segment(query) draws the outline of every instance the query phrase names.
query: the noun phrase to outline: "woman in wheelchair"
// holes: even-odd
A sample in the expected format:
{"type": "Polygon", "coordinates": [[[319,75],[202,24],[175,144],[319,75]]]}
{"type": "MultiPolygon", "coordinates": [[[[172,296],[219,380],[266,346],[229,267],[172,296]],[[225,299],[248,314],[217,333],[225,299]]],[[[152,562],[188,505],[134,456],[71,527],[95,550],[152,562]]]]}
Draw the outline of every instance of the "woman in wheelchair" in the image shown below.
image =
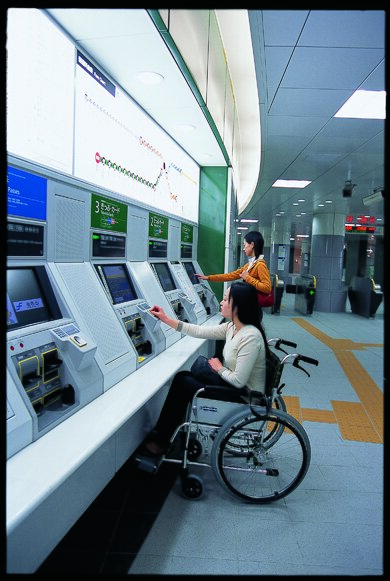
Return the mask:
{"type": "MultiPolygon", "coordinates": [[[[215,372],[215,388],[213,388],[213,399],[243,402],[238,390],[246,386],[250,390],[264,392],[266,376],[266,360],[269,350],[264,329],[259,317],[257,292],[255,287],[245,282],[234,282],[226,291],[221,302],[221,315],[229,321],[213,326],[197,325],[184,322],[169,317],[160,306],[153,306],[150,313],[179,332],[190,336],[204,339],[225,340],[222,362],[214,356],[208,360],[211,367],[215,372]],[[220,397],[218,397],[218,387],[223,387],[220,397]],[[230,388],[231,395],[226,395],[226,388],[230,388]]],[[[190,371],[180,371],[175,375],[155,428],[142,446],[142,453],[149,455],[160,455],[166,452],[173,432],[182,421],[189,403],[196,392],[204,386],[190,371]]],[[[212,382],[207,381],[207,386],[212,382]]]]}

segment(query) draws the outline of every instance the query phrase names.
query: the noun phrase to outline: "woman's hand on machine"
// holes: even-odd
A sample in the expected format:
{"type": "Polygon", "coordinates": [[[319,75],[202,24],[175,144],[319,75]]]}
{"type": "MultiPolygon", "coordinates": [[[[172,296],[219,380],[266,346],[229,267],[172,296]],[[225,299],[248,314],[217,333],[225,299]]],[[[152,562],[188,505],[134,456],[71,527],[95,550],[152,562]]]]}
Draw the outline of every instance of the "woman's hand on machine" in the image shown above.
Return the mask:
{"type": "Polygon", "coordinates": [[[152,316],[154,316],[159,319],[164,323],[170,326],[175,329],[177,328],[179,321],[168,316],[163,309],[163,308],[157,305],[153,305],[150,309],[149,311],[152,316]]]}
{"type": "Polygon", "coordinates": [[[165,312],[162,307],[161,307],[157,305],[153,305],[150,309],[149,311],[151,315],[155,316],[156,318],[161,319],[165,316],[166,316],[165,312]]]}
{"type": "Polygon", "coordinates": [[[195,276],[199,279],[204,280],[208,280],[208,276],[207,275],[197,274],[195,272],[195,276]]]}

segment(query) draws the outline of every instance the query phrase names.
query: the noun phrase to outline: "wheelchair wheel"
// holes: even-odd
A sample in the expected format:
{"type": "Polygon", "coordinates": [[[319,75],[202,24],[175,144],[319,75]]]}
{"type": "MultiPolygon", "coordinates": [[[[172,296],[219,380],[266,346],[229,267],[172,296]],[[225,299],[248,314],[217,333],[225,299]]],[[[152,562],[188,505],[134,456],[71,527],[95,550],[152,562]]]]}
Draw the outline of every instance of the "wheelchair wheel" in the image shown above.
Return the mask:
{"type": "MultiPolygon", "coordinates": [[[[283,433],[284,429],[284,425],[278,422],[269,424],[267,433],[264,437],[264,441],[267,441],[271,445],[277,441],[283,433]]],[[[242,443],[239,437],[236,441],[233,436],[226,444],[226,452],[238,456],[246,456],[246,451],[242,449],[242,443]]],[[[272,404],[272,408],[281,411],[286,412],[286,405],[281,395],[277,395],[274,399],[272,404]]]]}
{"type": "Polygon", "coordinates": [[[195,475],[188,475],[183,477],[181,483],[181,491],[184,497],[189,500],[197,500],[201,498],[203,494],[204,490],[203,481],[199,476],[195,475]]]}
{"type": "Polygon", "coordinates": [[[229,494],[244,501],[260,504],[275,501],[288,495],[301,483],[307,472],[310,463],[311,453],[310,442],[304,429],[295,418],[284,412],[272,409],[268,412],[263,408],[257,407],[253,412],[245,410],[234,415],[221,427],[214,442],[211,453],[211,463],[216,479],[229,494]],[[240,454],[231,455],[231,445],[242,448],[240,454]],[[273,432],[278,434],[277,440],[268,436],[273,432]]]}

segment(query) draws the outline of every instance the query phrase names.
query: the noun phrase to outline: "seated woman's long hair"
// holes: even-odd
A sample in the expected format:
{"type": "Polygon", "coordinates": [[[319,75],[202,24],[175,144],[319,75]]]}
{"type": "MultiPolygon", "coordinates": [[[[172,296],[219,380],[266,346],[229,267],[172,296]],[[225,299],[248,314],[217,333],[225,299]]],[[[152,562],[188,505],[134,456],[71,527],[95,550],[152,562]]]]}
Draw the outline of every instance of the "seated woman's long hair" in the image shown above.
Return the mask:
{"type": "Polygon", "coordinates": [[[266,357],[270,351],[267,341],[265,330],[259,316],[259,311],[257,291],[254,286],[244,281],[238,281],[232,283],[230,287],[230,295],[229,300],[232,301],[232,312],[236,307],[237,311],[237,316],[240,322],[246,325],[252,325],[259,329],[263,337],[266,348],[266,357]]]}

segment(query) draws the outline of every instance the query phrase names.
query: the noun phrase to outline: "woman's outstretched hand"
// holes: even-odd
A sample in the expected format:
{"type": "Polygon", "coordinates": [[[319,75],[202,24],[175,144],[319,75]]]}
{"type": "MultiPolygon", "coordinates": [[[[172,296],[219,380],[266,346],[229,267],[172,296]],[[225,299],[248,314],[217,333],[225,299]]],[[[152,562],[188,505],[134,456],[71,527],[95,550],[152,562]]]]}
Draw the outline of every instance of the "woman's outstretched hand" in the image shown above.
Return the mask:
{"type": "Polygon", "coordinates": [[[208,278],[208,276],[200,274],[196,274],[195,272],[195,276],[200,279],[203,280],[207,280],[208,278]]]}
{"type": "Polygon", "coordinates": [[[162,307],[161,307],[157,305],[152,305],[154,306],[150,308],[149,312],[154,316],[159,319],[161,319],[166,315],[162,307]]]}

